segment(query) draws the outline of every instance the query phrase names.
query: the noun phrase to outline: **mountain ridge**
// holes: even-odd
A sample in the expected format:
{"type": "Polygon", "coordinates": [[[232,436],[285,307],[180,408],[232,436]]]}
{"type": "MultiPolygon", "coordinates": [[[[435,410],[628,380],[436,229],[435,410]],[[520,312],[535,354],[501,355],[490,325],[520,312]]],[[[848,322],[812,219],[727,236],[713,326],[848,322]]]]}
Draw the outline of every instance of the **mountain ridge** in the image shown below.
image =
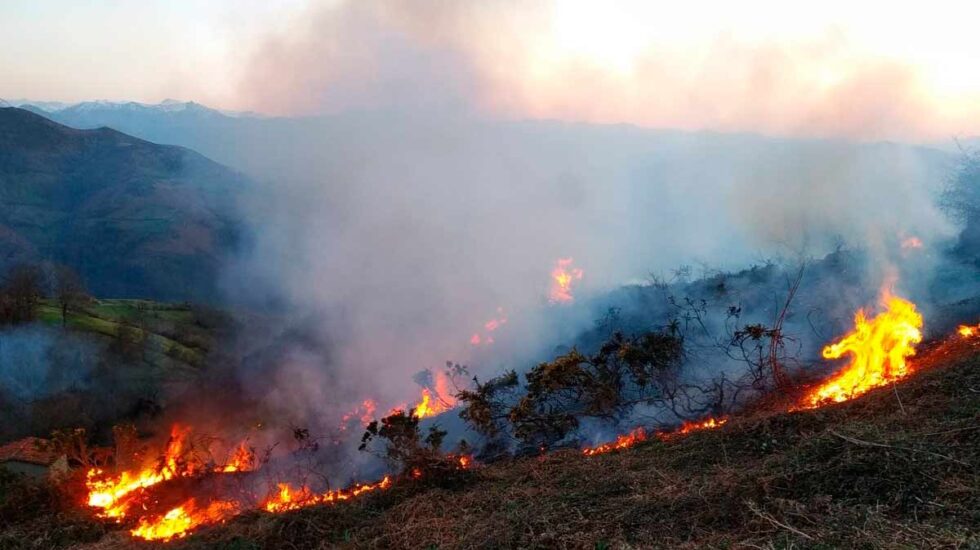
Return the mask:
{"type": "Polygon", "coordinates": [[[240,231],[234,204],[237,196],[250,185],[246,177],[184,147],[155,144],[106,127],[84,130],[70,128],[24,109],[3,107],[0,111],[0,203],[5,206],[0,218],[0,262],[8,267],[16,263],[50,261],[67,264],[78,270],[96,294],[108,296],[135,296],[177,300],[213,298],[221,257],[235,247],[240,231]]]}

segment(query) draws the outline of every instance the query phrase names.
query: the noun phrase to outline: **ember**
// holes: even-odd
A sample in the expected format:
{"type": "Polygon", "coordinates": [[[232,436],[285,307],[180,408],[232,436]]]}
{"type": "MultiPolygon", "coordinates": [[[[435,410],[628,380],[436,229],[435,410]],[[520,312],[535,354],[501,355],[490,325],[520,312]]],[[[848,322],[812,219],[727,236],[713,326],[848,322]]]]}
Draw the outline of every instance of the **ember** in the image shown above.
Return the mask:
{"type": "Polygon", "coordinates": [[[855,313],[855,329],[836,342],[825,347],[821,353],[825,359],[837,359],[847,354],[851,355],[850,362],[832,378],[810,392],[803,398],[802,408],[814,408],[827,403],[845,401],[866,393],[872,389],[895,381],[907,376],[910,372],[905,359],[915,354],[914,346],[922,340],[921,328],[923,321],[914,304],[885,290],[881,298],[885,310],[870,320],[863,309],[855,313]]]}

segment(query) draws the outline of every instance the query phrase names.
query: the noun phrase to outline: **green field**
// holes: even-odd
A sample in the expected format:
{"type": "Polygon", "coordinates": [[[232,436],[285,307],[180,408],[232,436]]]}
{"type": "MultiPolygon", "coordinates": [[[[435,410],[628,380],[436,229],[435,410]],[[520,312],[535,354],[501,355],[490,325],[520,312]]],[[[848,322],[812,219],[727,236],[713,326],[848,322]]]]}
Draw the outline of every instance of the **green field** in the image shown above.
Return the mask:
{"type": "MultiPolygon", "coordinates": [[[[122,338],[140,344],[142,361],[154,371],[171,375],[192,374],[204,367],[206,357],[213,344],[214,328],[202,319],[201,312],[186,304],[174,304],[132,299],[99,299],[78,310],[71,310],[64,321],[67,328],[113,341],[122,338]]],[[[52,326],[61,326],[63,322],[61,310],[58,304],[50,300],[42,300],[37,313],[39,321],[52,326]]]]}

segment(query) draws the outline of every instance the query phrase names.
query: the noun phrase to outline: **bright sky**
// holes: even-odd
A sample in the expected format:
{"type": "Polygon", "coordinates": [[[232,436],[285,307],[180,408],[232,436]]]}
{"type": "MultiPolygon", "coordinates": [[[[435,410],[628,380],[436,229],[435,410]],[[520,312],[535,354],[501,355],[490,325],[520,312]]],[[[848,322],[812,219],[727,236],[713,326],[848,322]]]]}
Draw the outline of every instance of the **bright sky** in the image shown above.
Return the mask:
{"type": "Polygon", "coordinates": [[[980,133],[980,40],[976,33],[980,2],[941,0],[918,2],[831,0],[818,3],[763,0],[709,2],[634,0],[484,0],[471,2],[344,0],[4,0],[0,7],[0,97],[71,101],[100,98],[157,101],[170,97],[235,109],[255,108],[281,113],[340,110],[354,106],[364,87],[342,100],[322,99],[343,80],[386,82],[367,71],[362,57],[356,71],[338,69],[350,63],[347,50],[363,51],[374,40],[370,55],[392,55],[384,46],[392,35],[419,44],[423,51],[451,51],[465,59],[478,84],[467,89],[477,107],[496,115],[788,133],[927,138],[980,133]],[[274,44],[275,62],[255,68],[269,44],[274,44]],[[251,89],[268,82],[270,90],[263,94],[251,89]]]}

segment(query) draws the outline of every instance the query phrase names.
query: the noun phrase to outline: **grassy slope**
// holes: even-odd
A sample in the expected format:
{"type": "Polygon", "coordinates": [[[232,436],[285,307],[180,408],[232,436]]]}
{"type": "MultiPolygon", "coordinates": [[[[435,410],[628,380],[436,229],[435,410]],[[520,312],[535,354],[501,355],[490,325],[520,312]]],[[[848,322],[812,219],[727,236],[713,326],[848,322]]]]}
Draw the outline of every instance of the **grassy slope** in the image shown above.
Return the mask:
{"type": "Polygon", "coordinates": [[[756,412],[733,420],[728,426],[670,442],[652,441],[625,451],[586,459],[574,450],[483,467],[473,480],[460,488],[398,487],[382,495],[339,506],[315,508],[277,516],[253,514],[171,545],[182,548],[314,548],[335,546],[417,548],[687,547],[692,548],[769,547],[868,548],[980,547],[980,342],[952,341],[921,353],[916,364],[924,370],[906,382],[847,403],[814,411],[790,413],[756,412]]]}
{"type": "MultiPolygon", "coordinates": [[[[192,374],[202,366],[213,336],[205,329],[195,324],[194,312],[189,306],[181,304],[169,304],[143,300],[119,299],[101,299],[80,311],[70,311],[67,317],[67,325],[72,329],[107,338],[117,338],[121,326],[139,327],[145,339],[145,349],[142,359],[149,367],[159,372],[192,374]]],[[[60,326],[62,322],[61,311],[58,305],[52,301],[44,300],[38,310],[38,319],[47,324],[60,326]]]]}
{"type": "MultiPolygon", "coordinates": [[[[624,451],[588,458],[573,450],[495,464],[477,469],[469,480],[456,487],[439,487],[434,481],[400,482],[388,491],[335,506],[316,507],[278,515],[252,513],[161,547],[187,549],[329,548],[338,547],[439,548],[611,548],[628,547],[739,548],[877,548],[980,547],[976,526],[980,525],[980,342],[953,341],[924,350],[915,362],[922,371],[900,385],[874,392],[851,402],[814,411],[786,413],[759,410],[734,419],[725,427],[665,442],[654,440],[624,451]]],[[[63,514],[34,505],[22,517],[0,522],[0,548],[48,548],[70,546],[93,549],[154,547],[131,539],[123,530],[91,520],[76,507],[63,514]]],[[[12,504],[7,511],[29,509],[12,504]]]]}

